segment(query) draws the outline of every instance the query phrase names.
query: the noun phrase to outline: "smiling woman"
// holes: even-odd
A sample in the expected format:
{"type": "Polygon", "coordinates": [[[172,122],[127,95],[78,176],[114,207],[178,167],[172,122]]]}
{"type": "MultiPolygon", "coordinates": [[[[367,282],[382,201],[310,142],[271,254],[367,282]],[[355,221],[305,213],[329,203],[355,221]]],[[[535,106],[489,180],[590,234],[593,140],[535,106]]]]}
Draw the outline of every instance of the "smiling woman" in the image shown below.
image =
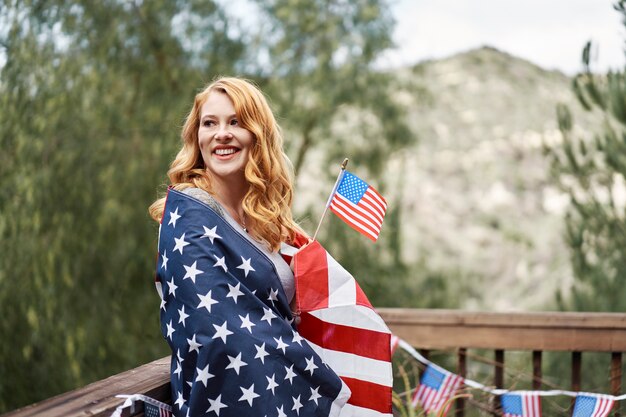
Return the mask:
{"type": "Polygon", "coordinates": [[[220,78],[196,96],[182,131],[183,144],[168,173],[171,183],[167,196],[153,203],[149,213],[160,223],[156,285],[161,301],[161,331],[172,352],[170,372],[174,416],[202,415],[241,416],[285,415],[286,410],[295,410],[299,416],[336,416],[348,399],[350,391],[334,370],[328,367],[310,344],[305,344],[296,327],[295,300],[295,278],[289,262],[298,248],[308,245],[309,239],[292,219],[291,206],[293,192],[289,162],[283,151],[280,130],[263,94],[250,82],[235,78],[220,78]]]}
{"type": "MultiPolygon", "coordinates": [[[[254,238],[276,252],[283,242],[293,242],[297,237],[305,234],[293,220],[291,212],[293,193],[291,164],[284,152],[281,131],[262,92],[248,81],[236,78],[219,78],[195,96],[194,104],[186,120],[182,133],[183,145],[168,171],[171,187],[180,191],[190,188],[198,189],[186,192],[198,197],[200,190],[218,202],[224,210],[254,238]]],[[[151,216],[158,221],[162,219],[165,197],[153,202],[150,208],[151,216]]]]}

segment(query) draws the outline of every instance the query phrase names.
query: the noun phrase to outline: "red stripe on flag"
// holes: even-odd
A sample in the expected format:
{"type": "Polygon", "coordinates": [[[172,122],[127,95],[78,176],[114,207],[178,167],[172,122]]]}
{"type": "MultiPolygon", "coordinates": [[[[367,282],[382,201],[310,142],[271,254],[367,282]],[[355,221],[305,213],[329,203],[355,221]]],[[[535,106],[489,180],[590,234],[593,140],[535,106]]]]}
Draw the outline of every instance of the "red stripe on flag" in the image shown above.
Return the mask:
{"type": "Polygon", "coordinates": [[[351,218],[353,222],[361,224],[364,227],[369,229],[374,233],[378,234],[382,225],[382,220],[380,220],[372,214],[370,210],[365,209],[362,205],[353,203],[337,193],[332,201],[332,203],[336,209],[339,209],[351,218]]]}
{"type": "Polygon", "coordinates": [[[358,284],[358,283],[355,282],[356,286],[356,304],[359,305],[371,308],[373,311],[373,307],[369,301],[365,294],[358,284]]]}
{"type": "Polygon", "coordinates": [[[310,314],[306,313],[301,316],[301,321],[298,327],[298,331],[313,343],[319,346],[330,350],[354,354],[359,356],[382,361],[390,362],[390,334],[326,322],[310,314]]]}
{"type": "Polygon", "coordinates": [[[352,218],[348,217],[347,213],[340,208],[336,206],[333,201],[330,207],[331,211],[349,225],[362,234],[374,241],[376,241],[378,236],[378,232],[372,231],[368,228],[363,227],[361,223],[355,222],[352,218]]]}
{"type": "Polygon", "coordinates": [[[312,311],[328,307],[329,290],[328,287],[328,268],[326,251],[316,240],[296,254],[294,270],[296,278],[295,282],[296,288],[296,300],[298,311],[312,311]]]}
{"type": "Polygon", "coordinates": [[[377,411],[381,413],[391,413],[392,402],[391,387],[377,384],[352,378],[342,377],[342,379],[350,389],[352,393],[347,403],[352,404],[352,405],[377,411]],[[380,401],[380,398],[388,398],[388,401],[380,401]]]}

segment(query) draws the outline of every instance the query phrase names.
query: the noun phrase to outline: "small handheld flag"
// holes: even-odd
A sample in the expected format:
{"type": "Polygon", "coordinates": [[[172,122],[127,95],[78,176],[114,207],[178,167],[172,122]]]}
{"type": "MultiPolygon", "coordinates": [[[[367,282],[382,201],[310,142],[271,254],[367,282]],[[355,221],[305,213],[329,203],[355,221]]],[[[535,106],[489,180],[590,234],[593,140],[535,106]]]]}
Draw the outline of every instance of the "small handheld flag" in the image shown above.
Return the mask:
{"type": "Polygon", "coordinates": [[[330,195],[313,237],[315,239],[325,216],[329,208],[339,217],[355,229],[375,242],[379,235],[387,207],[386,201],[375,189],[353,174],[345,170],[348,162],[346,157],[341,165],[341,170],[330,195]]]}
{"type": "Polygon", "coordinates": [[[330,210],[356,230],[374,241],[378,238],[381,229],[387,206],[385,199],[372,187],[355,175],[347,171],[343,171],[341,177],[338,187],[332,198],[330,205],[330,210]]]}

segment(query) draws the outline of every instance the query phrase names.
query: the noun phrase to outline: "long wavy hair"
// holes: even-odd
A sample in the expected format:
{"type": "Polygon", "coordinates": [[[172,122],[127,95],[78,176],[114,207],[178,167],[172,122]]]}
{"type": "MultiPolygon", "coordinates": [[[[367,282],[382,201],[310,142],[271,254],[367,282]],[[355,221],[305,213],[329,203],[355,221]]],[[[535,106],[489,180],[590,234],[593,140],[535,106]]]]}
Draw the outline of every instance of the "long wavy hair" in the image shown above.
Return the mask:
{"type": "MultiPolygon", "coordinates": [[[[293,195],[292,174],[293,170],[291,163],[283,150],[283,140],[280,128],[277,123],[265,97],[259,89],[249,81],[239,78],[225,77],[217,79],[195,96],[193,106],[186,119],[181,134],[183,145],[168,170],[168,176],[172,187],[177,190],[193,187],[201,188],[214,196],[211,176],[205,166],[198,143],[198,133],[200,122],[200,109],[212,91],[227,94],[233,103],[239,123],[254,135],[255,141],[245,168],[245,175],[249,188],[242,202],[251,236],[264,243],[273,251],[278,250],[282,241],[293,242],[298,234],[305,234],[292,218],[291,207],[293,195]]],[[[149,208],[150,216],[157,221],[161,220],[164,211],[165,197],[156,200],[149,208]]]]}

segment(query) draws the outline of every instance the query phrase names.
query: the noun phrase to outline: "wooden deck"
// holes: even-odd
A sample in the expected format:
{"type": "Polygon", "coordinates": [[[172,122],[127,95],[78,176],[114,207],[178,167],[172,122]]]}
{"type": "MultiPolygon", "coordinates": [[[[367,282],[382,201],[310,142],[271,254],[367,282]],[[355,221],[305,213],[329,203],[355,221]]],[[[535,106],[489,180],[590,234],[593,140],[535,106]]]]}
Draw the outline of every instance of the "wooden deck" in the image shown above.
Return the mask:
{"type": "MultiPolygon", "coordinates": [[[[492,313],[449,310],[400,309],[383,308],[378,310],[394,334],[426,353],[432,349],[454,350],[458,356],[457,374],[464,376],[466,364],[465,350],[477,348],[494,350],[494,385],[501,388],[504,363],[504,350],[533,351],[533,373],[536,381],[541,381],[541,360],[543,351],[561,351],[572,352],[572,389],[576,390],[580,383],[580,369],[584,352],[611,352],[611,390],[615,395],[621,391],[622,352],[626,351],[626,314],[598,313],[492,313]]],[[[143,394],[164,402],[170,402],[169,381],[169,356],[78,389],[7,414],[7,417],[45,416],[50,417],[109,416],[124,400],[114,397],[119,394],[143,394]]],[[[457,415],[463,415],[463,402],[458,402],[457,415]]],[[[535,383],[535,390],[541,386],[535,383]]],[[[137,415],[143,413],[139,409],[137,415]]]]}

